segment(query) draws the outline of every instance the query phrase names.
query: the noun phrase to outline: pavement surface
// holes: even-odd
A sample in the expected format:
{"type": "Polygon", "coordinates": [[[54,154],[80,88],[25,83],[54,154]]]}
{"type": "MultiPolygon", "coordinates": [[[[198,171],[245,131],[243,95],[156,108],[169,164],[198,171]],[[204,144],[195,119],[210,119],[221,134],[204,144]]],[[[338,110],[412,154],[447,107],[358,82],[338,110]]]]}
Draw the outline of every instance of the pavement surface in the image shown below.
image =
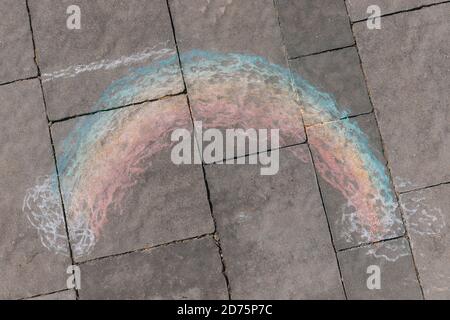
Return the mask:
{"type": "MultiPolygon", "coordinates": [[[[0,226],[0,299],[450,299],[450,1],[428,0],[151,0],[0,0],[0,201],[2,222],[0,226]],[[275,175],[261,175],[263,164],[221,164],[227,155],[205,158],[201,135],[193,123],[201,120],[205,128],[280,129],[279,148],[267,148],[257,156],[277,155],[279,168],[275,175]],[[178,128],[190,136],[192,164],[175,164],[171,159],[173,144],[171,133],[178,128]],[[367,7],[377,4],[381,10],[380,29],[369,29],[367,7]],[[79,12],[80,28],[70,26],[79,12]]],[[[251,150],[241,149],[234,156],[250,162],[251,150]]]]}

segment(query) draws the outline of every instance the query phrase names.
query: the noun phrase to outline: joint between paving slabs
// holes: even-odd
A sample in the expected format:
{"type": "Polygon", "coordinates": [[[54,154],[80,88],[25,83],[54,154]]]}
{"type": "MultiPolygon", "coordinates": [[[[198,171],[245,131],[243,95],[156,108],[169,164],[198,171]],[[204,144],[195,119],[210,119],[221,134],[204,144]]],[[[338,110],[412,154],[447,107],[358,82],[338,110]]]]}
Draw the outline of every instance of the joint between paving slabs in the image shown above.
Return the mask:
{"type": "MultiPolygon", "coordinates": [[[[389,13],[379,15],[380,18],[387,17],[404,13],[416,11],[426,8],[440,5],[450,3],[450,0],[447,0],[436,3],[426,4],[416,7],[408,9],[401,10],[389,13]]],[[[362,19],[358,20],[352,22],[350,18],[351,17],[349,17],[351,25],[358,23],[365,22],[369,20],[369,18],[362,19]]],[[[347,12],[348,14],[348,9],[347,12]]]]}
{"type": "MultiPolygon", "coordinates": [[[[65,228],[66,235],[68,243],[69,256],[71,261],[72,265],[76,265],[75,264],[73,253],[71,245],[70,236],[68,227],[67,220],[61,188],[60,180],[55,149],[50,126],[51,123],[48,116],[46,101],[41,77],[41,71],[37,59],[37,55],[32,22],[30,10],[28,0],[25,1],[27,11],[34,53],[34,61],[37,69],[38,75],[37,77],[40,85],[43,102],[45,115],[47,120],[49,137],[51,146],[57,180],[58,190],[60,197],[61,208],[63,216],[65,228]]],[[[79,299],[79,294],[78,289],[75,288],[76,299],[79,299]]]]}
{"type": "Polygon", "coordinates": [[[275,148],[271,148],[269,147],[265,150],[261,151],[257,151],[253,153],[249,153],[241,155],[237,155],[232,158],[228,158],[209,163],[202,162],[204,166],[208,166],[227,163],[229,161],[233,163],[237,160],[239,159],[246,158],[252,156],[256,156],[262,154],[269,153],[273,151],[280,151],[286,149],[292,148],[298,146],[304,145],[308,142],[306,140],[304,141],[299,143],[295,143],[282,146],[275,148]]]}
{"type": "Polygon", "coordinates": [[[219,235],[217,229],[217,222],[214,215],[213,210],[213,206],[210,195],[210,191],[206,175],[205,168],[204,164],[202,162],[202,167],[203,177],[205,185],[207,196],[211,217],[213,221],[214,229],[213,238],[218,249],[221,261],[222,267],[222,273],[225,280],[227,289],[228,299],[231,300],[231,289],[229,280],[228,276],[226,272],[226,267],[225,258],[224,258],[221,244],[219,235]]]}
{"type": "Polygon", "coordinates": [[[112,111],[122,109],[129,107],[142,105],[146,103],[151,103],[164,100],[169,98],[181,96],[186,94],[186,90],[185,89],[177,93],[169,94],[158,97],[153,99],[149,99],[141,101],[131,103],[110,108],[104,109],[95,110],[90,112],[82,113],[69,116],[54,120],[50,119],[49,118],[49,122],[51,125],[55,123],[63,122],[69,120],[77,118],[82,117],[93,115],[100,113],[112,111]]]}
{"type": "Polygon", "coordinates": [[[1,86],[5,86],[7,85],[16,83],[29,80],[38,79],[38,75],[34,76],[23,78],[13,80],[0,83],[0,88],[1,86]]]}
{"type": "Polygon", "coordinates": [[[357,245],[346,248],[341,249],[337,250],[339,253],[356,249],[366,247],[373,245],[381,244],[382,243],[400,239],[405,238],[407,241],[406,236],[406,235],[404,232],[402,235],[388,238],[383,239],[375,241],[369,242],[361,243],[357,245]]]}
{"type": "Polygon", "coordinates": [[[321,126],[329,124],[337,123],[341,121],[344,121],[357,118],[363,116],[371,115],[374,114],[374,110],[372,109],[371,111],[347,116],[340,118],[327,121],[324,121],[311,124],[305,124],[305,129],[309,129],[314,127],[321,126]]]}
{"type": "MultiPolygon", "coordinates": [[[[338,257],[336,248],[335,246],[330,224],[323,199],[322,193],[319,182],[316,168],[313,156],[311,150],[308,137],[307,129],[304,120],[303,114],[303,110],[300,110],[301,115],[302,113],[301,123],[303,127],[305,135],[305,142],[304,142],[307,146],[309,154],[313,168],[315,180],[317,185],[322,206],[327,224],[328,229],[330,237],[330,241],[334,252],[335,259],[337,264],[340,281],[344,296],[347,301],[348,298],[343,278],[341,268],[338,257]]],[[[278,8],[277,5],[277,0],[273,0],[274,9],[278,19],[278,25],[281,35],[281,26],[278,8]]],[[[287,62],[291,78],[293,78],[292,70],[290,66],[287,51],[285,46],[284,51],[285,58],[287,62]]],[[[298,102],[298,97],[299,98],[297,90],[291,85],[291,89],[298,102]]],[[[293,83],[291,80],[291,84],[293,83]]],[[[284,45],[284,38],[283,43],[284,45]]]]}
{"type": "MultiPolygon", "coordinates": [[[[302,115],[301,122],[304,130],[305,136],[305,143],[306,143],[313,168],[316,184],[318,189],[322,207],[323,208],[328,230],[330,236],[330,240],[333,250],[337,266],[341,285],[345,299],[347,300],[348,298],[341,269],[340,263],[338,258],[337,251],[335,246],[330,224],[323,199],[322,192],[319,182],[315,162],[312,154],[308,136],[306,124],[305,125],[303,110],[300,111],[302,115]]],[[[274,8],[278,18],[278,25],[281,34],[281,25],[280,21],[278,8],[276,2],[278,0],[273,0],[274,8]]],[[[291,78],[293,78],[292,70],[289,63],[289,59],[286,48],[284,48],[285,57],[288,63],[288,66],[291,78]]],[[[297,90],[291,85],[291,89],[296,97],[296,100],[299,101],[298,98],[299,98],[297,90]]]]}
{"type": "MultiPolygon", "coordinates": [[[[317,185],[320,197],[321,202],[324,212],[325,216],[330,237],[331,242],[335,256],[335,257],[337,264],[340,279],[344,295],[346,300],[348,299],[348,298],[343,277],[339,259],[338,256],[338,252],[335,245],[330,223],[329,220],[326,208],[324,203],[323,196],[318,177],[316,166],[314,159],[308,139],[307,138],[307,143],[308,149],[312,164],[313,167],[315,180],[317,185]]],[[[305,133],[307,136],[307,132],[305,127],[305,133]]]]}
{"type": "MultiPolygon", "coordinates": [[[[301,121],[304,129],[305,135],[305,144],[307,145],[313,168],[317,186],[318,188],[322,206],[323,207],[329,233],[331,242],[333,249],[338,269],[341,284],[345,299],[348,299],[339,261],[337,255],[336,246],[335,248],[332,232],[331,234],[331,229],[323,200],[322,193],[317,176],[317,172],[310,146],[307,132],[307,128],[304,121],[303,115],[303,111],[300,110],[302,117],[301,121]]],[[[277,4],[277,0],[274,0],[273,2],[275,13],[277,14],[278,22],[278,26],[281,34],[282,34],[281,29],[281,24],[277,4]]],[[[292,78],[292,72],[289,61],[294,59],[289,59],[286,48],[284,47],[285,58],[288,63],[289,70],[292,78]]],[[[296,97],[298,102],[298,93],[294,87],[290,87],[296,97]]],[[[341,48],[335,49],[336,50],[343,49],[341,48]]],[[[327,50],[330,51],[335,51],[333,50],[327,50]]],[[[283,43],[284,45],[284,38],[283,43]]]]}
{"type": "Polygon", "coordinates": [[[399,195],[408,194],[414,192],[418,192],[426,190],[432,188],[441,186],[450,184],[450,181],[445,181],[447,182],[441,182],[439,183],[426,186],[413,189],[401,192],[399,192],[399,195]]]}
{"type": "Polygon", "coordinates": [[[35,299],[37,298],[46,296],[56,294],[63,293],[68,291],[72,291],[72,289],[63,289],[59,290],[49,292],[43,293],[42,293],[27,297],[17,299],[20,300],[26,300],[35,299]]]}
{"type": "MultiPolygon", "coordinates": [[[[228,274],[227,276],[226,267],[225,258],[224,258],[219,234],[217,228],[217,222],[214,215],[212,201],[211,203],[210,192],[206,175],[204,162],[202,160],[202,170],[203,176],[211,217],[213,221],[214,229],[213,238],[218,249],[221,262],[222,266],[222,274],[226,283],[228,299],[231,300],[231,289],[228,274]]],[[[192,127],[195,133],[194,120],[188,92],[184,74],[182,62],[180,56],[179,48],[176,36],[175,28],[169,2],[169,0],[166,0],[166,3],[169,15],[177,55],[182,79],[183,83],[186,93],[186,98],[190,116],[192,127]]]]}
{"type": "MultiPolygon", "coordinates": [[[[367,76],[365,71],[363,67],[361,56],[352,25],[351,30],[354,40],[361,70],[363,74],[364,80],[370,103],[374,112],[375,123],[379,134],[381,145],[381,151],[385,158],[386,162],[386,170],[390,180],[394,193],[395,197],[402,221],[404,229],[404,236],[408,242],[412,260],[421,293],[422,299],[425,299],[423,287],[421,282],[420,275],[418,269],[412,249],[411,242],[408,232],[406,220],[404,216],[404,213],[401,207],[399,199],[399,195],[393,182],[391,168],[390,168],[388,155],[379,125],[377,114],[375,110],[371,93],[368,83],[367,76]]],[[[347,6],[345,6],[346,8],[348,18],[351,23],[351,20],[347,6]]],[[[409,11],[415,11],[413,10],[406,10],[409,11]]]]}
{"type": "Polygon", "coordinates": [[[311,53],[298,56],[290,58],[289,56],[288,59],[290,61],[298,60],[304,58],[318,55],[331,52],[338,51],[344,49],[355,47],[355,43],[353,43],[353,44],[340,47],[338,47],[321,51],[311,53]]]}
{"type": "MultiPolygon", "coordinates": [[[[183,82],[184,86],[184,90],[178,94],[169,95],[154,99],[117,107],[105,110],[100,110],[89,113],[77,115],[61,119],[51,121],[48,116],[47,108],[41,76],[41,72],[37,60],[36,49],[30,11],[28,1],[26,0],[26,5],[28,13],[34,52],[34,59],[38,72],[38,76],[15,80],[0,84],[0,86],[26,80],[39,79],[44,104],[45,112],[49,126],[54,123],[60,122],[74,118],[122,108],[160,100],[173,96],[177,96],[186,94],[191,120],[193,126],[193,117],[182,66],[172,16],[170,9],[169,0],[166,0],[172,27],[173,34],[183,82]]],[[[219,251],[222,263],[222,272],[226,280],[229,298],[231,299],[231,294],[228,277],[226,273],[226,266],[224,261],[220,242],[220,238],[217,232],[217,226],[213,211],[205,169],[205,165],[202,161],[202,171],[212,218],[214,223],[214,232],[197,237],[180,240],[159,245],[149,248],[137,250],[138,251],[151,249],[170,244],[209,236],[213,236],[219,251]]],[[[351,47],[356,47],[360,66],[364,76],[366,87],[372,108],[371,112],[351,116],[331,121],[330,122],[338,121],[374,113],[376,124],[379,131],[379,127],[377,115],[374,111],[372,99],[369,88],[367,84],[367,78],[363,68],[359,50],[352,27],[352,33],[354,40],[354,44],[292,58],[287,57],[285,49],[285,54],[288,61],[319,54],[343,49],[351,47]]],[[[335,253],[342,284],[345,296],[347,298],[337,255],[337,251],[335,247],[331,230],[323,201],[322,192],[318,181],[316,168],[309,143],[306,129],[317,124],[306,126],[302,120],[306,137],[306,141],[302,143],[286,146],[279,148],[282,149],[306,143],[310,154],[319,191],[322,203],[325,213],[334,251],[335,253]]],[[[401,216],[405,231],[404,235],[397,237],[359,245],[341,250],[339,252],[373,244],[402,238],[406,238],[410,246],[411,254],[422,295],[424,297],[423,289],[411,246],[411,244],[403,211],[400,206],[401,216]]],[[[74,265],[74,260],[69,235],[66,215],[62,193],[55,149],[51,131],[49,127],[49,135],[55,164],[58,183],[58,188],[60,195],[71,260],[74,265]]],[[[443,1],[441,2],[381,15],[383,17],[419,10],[428,7],[450,3],[450,1],[443,1]]],[[[399,204],[399,194],[404,194],[450,183],[450,182],[445,182],[399,193],[392,183],[397,203],[399,204]]],[[[386,159],[386,166],[391,182],[392,182],[392,174],[390,168],[387,154],[381,132],[379,132],[383,153],[386,159]]],[[[273,0],[274,7],[277,14],[279,26],[281,30],[277,6],[276,5],[277,0],[273,0]]],[[[352,22],[349,16],[350,23],[352,26],[356,23],[368,21],[364,19],[352,22]]],[[[347,5],[344,0],[346,7],[348,17],[349,15],[347,5]]],[[[77,289],[75,290],[77,298],[79,297],[77,289]]],[[[61,292],[65,290],[55,292],[61,292]]]]}
{"type": "Polygon", "coordinates": [[[167,242],[149,246],[144,247],[128,251],[118,253],[84,260],[77,262],[78,265],[81,265],[96,261],[118,257],[134,253],[144,252],[148,251],[177,244],[185,243],[191,241],[199,240],[210,237],[214,236],[213,232],[209,233],[181,239],[179,239],[167,242]]]}

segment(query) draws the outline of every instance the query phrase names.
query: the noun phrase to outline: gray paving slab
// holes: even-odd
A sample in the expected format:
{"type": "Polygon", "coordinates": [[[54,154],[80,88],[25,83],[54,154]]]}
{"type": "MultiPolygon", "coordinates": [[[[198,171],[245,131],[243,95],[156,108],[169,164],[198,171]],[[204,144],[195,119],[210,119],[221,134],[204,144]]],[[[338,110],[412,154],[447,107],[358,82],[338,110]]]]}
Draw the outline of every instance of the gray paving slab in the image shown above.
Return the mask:
{"type": "Polygon", "coordinates": [[[225,279],[222,273],[222,267],[218,248],[211,237],[174,244],[149,250],[94,261],[81,265],[81,282],[80,299],[217,299],[227,299],[227,289],[225,279]]]}
{"type": "Polygon", "coordinates": [[[415,259],[426,299],[450,299],[450,272],[449,268],[450,258],[450,201],[448,196],[450,191],[450,185],[447,184],[420,191],[408,193],[400,196],[400,200],[403,210],[415,259]]]}
{"type": "MultiPolygon", "coordinates": [[[[292,88],[275,7],[272,0],[231,1],[227,0],[212,1],[200,0],[175,0],[169,2],[173,17],[177,42],[180,48],[182,64],[194,120],[202,122],[204,128],[218,128],[224,130],[230,128],[251,129],[280,129],[280,145],[285,146],[305,142],[300,106],[296,103],[292,88]]],[[[245,150],[237,150],[236,154],[240,156],[250,153],[245,150]]]]}
{"type": "MultiPolygon", "coordinates": [[[[303,78],[316,86],[318,90],[328,93],[334,96],[342,114],[350,116],[371,112],[373,108],[370,101],[367,90],[363,73],[361,69],[359,57],[356,48],[352,47],[301,58],[290,61],[291,68],[303,78]]],[[[306,125],[314,124],[317,120],[317,116],[310,119],[304,114],[304,121],[306,125]]]]}
{"type": "Polygon", "coordinates": [[[335,256],[332,246],[327,224],[307,147],[303,145],[281,150],[280,155],[280,169],[277,175],[261,177],[258,165],[208,165],[206,170],[212,204],[222,248],[233,299],[338,299],[344,297],[335,256]]]}
{"type": "MultiPolygon", "coordinates": [[[[1,193],[0,204],[1,208],[0,257],[0,298],[6,299],[25,298],[45,292],[57,291],[66,288],[66,268],[71,264],[69,258],[61,254],[55,255],[44,246],[47,236],[52,237],[52,230],[39,232],[33,225],[43,228],[46,217],[41,216],[39,205],[42,197],[42,205],[47,206],[51,213],[58,221],[62,221],[62,212],[59,200],[49,191],[40,192],[35,187],[37,182],[51,180],[49,174],[54,173],[55,169],[39,80],[28,80],[0,86],[0,116],[2,120],[0,126],[2,134],[0,138],[0,187],[1,193]]],[[[67,240],[61,238],[57,240],[61,247],[67,248],[67,240]]],[[[49,220],[46,227],[51,228],[49,220]]]]}
{"type": "Polygon", "coordinates": [[[179,96],[153,102],[99,113],[54,124],[52,129],[58,161],[61,184],[75,258],[79,261],[116,254],[210,233],[214,231],[201,165],[196,164],[175,165],[171,159],[171,134],[173,130],[183,128],[192,132],[192,124],[185,96],[179,96]],[[85,129],[78,129],[81,124],[85,129]]]}
{"type": "Polygon", "coordinates": [[[368,11],[368,7],[372,5],[376,5],[380,7],[381,11],[381,15],[389,14],[401,11],[414,9],[426,5],[436,4],[444,1],[441,0],[398,0],[394,1],[386,0],[346,0],[346,2],[349,14],[352,21],[358,21],[369,17],[368,11]]]}
{"type": "Polygon", "coordinates": [[[29,299],[27,300],[76,300],[76,295],[74,290],[65,290],[67,291],[63,291],[45,295],[43,295],[29,299]]]}
{"type": "Polygon", "coordinates": [[[196,49],[214,51],[225,53],[238,53],[262,56],[274,64],[286,65],[286,61],[281,34],[274,5],[272,0],[250,0],[246,1],[220,0],[213,1],[203,0],[169,0],[173,17],[177,42],[182,52],[196,49]]]}
{"type": "Polygon", "coordinates": [[[289,57],[292,58],[346,46],[354,44],[354,42],[344,1],[326,0],[318,0],[314,1],[304,0],[276,0],[277,4],[284,41],[289,57]]]}
{"type": "Polygon", "coordinates": [[[139,95],[115,100],[111,99],[105,103],[96,103],[112,82],[130,74],[130,69],[144,67],[166,58],[175,56],[175,48],[169,13],[165,0],[148,1],[142,0],[101,0],[97,1],[81,0],[76,2],[81,11],[81,27],[78,31],[67,28],[66,21],[70,16],[66,13],[67,8],[75,3],[70,1],[48,0],[29,1],[37,52],[37,59],[43,75],[44,88],[49,115],[51,119],[59,119],[100,109],[107,109],[130,103],[143,101],[183,91],[183,85],[178,65],[174,63],[171,72],[172,80],[160,85],[154,82],[143,88],[139,95]]]}
{"type": "Polygon", "coordinates": [[[28,14],[25,0],[5,0],[0,3],[0,19],[2,23],[0,27],[0,83],[4,83],[27,78],[37,76],[37,69],[34,60],[34,52],[28,14]]]}
{"type": "Polygon", "coordinates": [[[378,300],[382,299],[393,300],[411,300],[422,299],[421,291],[414,266],[413,260],[408,242],[404,237],[398,239],[374,244],[369,246],[352,249],[338,253],[339,260],[348,299],[361,299],[366,300],[373,299],[378,300]],[[373,267],[378,268],[379,272],[380,285],[379,289],[372,287],[377,284],[373,277],[379,274],[374,271],[373,267]]]}
{"type": "Polygon", "coordinates": [[[383,155],[381,141],[377,125],[373,114],[355,117],[349,120],[342,120],[308,127],[307,131],[313,156],[318,173],[318,178],[335,245],[339,249],[349,248],[361,244],[399,236],[404,233],[404,228],[393,188],[386,167],[386,161],[383,155]]]}
{"type": "Polygon", "coordinates": [[[384,18],[382,30],[370,31],[363,22],[355,24],[354,29],[368,83],[369,90],[377,113],[381,133],[396,189],[400,192],[445,182],[450,180],[450,111],[448,104],[450,93],[448,89],[450,61],[447,53],[450,49],[449,37],[450,33],[450,22],[448,18],[450,11],[450,4],[445,4],[384,18]]]}

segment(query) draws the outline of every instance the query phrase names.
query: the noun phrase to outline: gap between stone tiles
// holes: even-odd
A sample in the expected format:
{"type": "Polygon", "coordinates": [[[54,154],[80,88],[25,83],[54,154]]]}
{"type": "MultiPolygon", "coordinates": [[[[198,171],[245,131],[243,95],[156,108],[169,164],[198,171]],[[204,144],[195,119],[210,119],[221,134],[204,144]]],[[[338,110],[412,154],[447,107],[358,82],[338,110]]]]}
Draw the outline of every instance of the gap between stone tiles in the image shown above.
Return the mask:
{"type": "Polygon", "coordinates": [[[16,83],[19,82],[35,79],[40,78],[37,76],[32,76],[34,77],[30,77],[18,79],[5,82],[1,83],[0,82],[0,86],[3,86],[16,83]]]}
{"type": "MultiPolygon", "coordinates": [[[[305,142],[308,148],[309,156],[310,157],[313,169],[316,183],[319,193],[321,204],[324,212],[331,243],[334,253],[335,259],[338,269],[341,284],[345,299],[348,300],[348,298],[343,278],[343,276],[340,264],[338,257],[338,252],[335,245],[328,216],[326,210],[324,202],[321,188],[319,183],[317,169],[314,160],[309,142],[307,129],[304,120],[303,116],[303,112],[301,111],[302,115],[302,119],[301,119],[305,134],[305,138],[306,138],[305,142]]],[[[278,8],[275,0],[273,2],[274,7],[278,20],[278,26],[281,30],[280,18],[278,8]]],[[[289,61],[287,52],[285,44],[283,49],[284,49],[285,56],[287,61],[289,61]]],[[[288,66],[292,77],[292,72],[290,64],[288,62],[288,66]]],[[[292,88],[296,97],[298,97],[298,92],[292,88]]],[[[284,38],[283,41],[284,44],[284,38]]]]}
{"type": "Polygon", "coordinates": [[[438,187],[444,185],[450,184],[450,181],[446,181],[448,182],[442,182],[440,183],[427,186],[414,189],[409,190],[407,191],[399,192],[399,195],[402,195],[414,192],[421,191],[435,187],[438,187]]]}
{"type": "MultiPolygon", "coordinates": [[[[290,144],[276,148],[268,148],[267,150],[254,152],[255,153],[248,153],[230,158],[224,158],[223,160],[210,163],[203,162],[203,166],[208,166],[220,164],[224,162],[230,161],[234,161],[240,159],[261,154],[268,153],[272,151],[279,151],[283,150],[306,144],[309,142],[307,136],[305,142],[290,144]]],[[[373,109],[371,112],[363,113],[346,117],[325,122],[322,122],[309,125],[304,125],[304,129],[309,129],[314,127],[321,126],[342,121],[345,121],[351,119],[355,119],[359,117],[370,115],[374,113],[373,109]]],[[[197,142],[197,137],[196,140],[197,142]]]]}
{"type": "MultiPolygon", "coordinates": [[[[448,0],[446,0],[441,2],[435,3],[422,5],[417,7],[403,10],[401,10],[389,13],[383,14],[379,17],[386,17],[399,14],[410,12],[421,10],[421,9],[431,7],[440,5],[448,3],[450,3],[450,1],[448,0]]],[[[368,20],[367,18],[354,21],[351,21],[350,17],[349,17],[351,25],[358,23],[365,22],[368,20]]],[[[346,0],[344,0],[346,5],[348,5],[347,4],[346,0]]]]}
{"type": "Polygon", "coordinates": [[[174,245],[179,243],[183,243],[188,242],[193,240],[197,240],[209,237],[214,237],[214,233],[206,233],[208,234],[204,234],[192,237],[181,239],[179,239],[159,244],[151,246],[136,249],[124,252],[109,255],[98,257],[77,262],[76,265],[81,265],[92,262],[126,255],[134,253],[147,251],[152,250],[158,248],[174,245]]]}
{"type": "MultiPolygon", "coordinates": [[[[42,82],[41,75],[41,71],[39,65],[37,61],[35,40],[34,39],[33,24],[32,26],[31,12],[30,12],[28,0],[26,0],[26,5],[29,22],[32,39],[33,48],[34,54],[34,61],[36,65],[38,73],[38,77],[42,96],[47,122],[49,124],[48,128],[48,132],[51,146],[57,179],[58,187],[58,191],[60,196],[60,200],[61,208],[63,216],[66,235],[69,254],[72,265],[75,265],[75,262],[72,250],[66,215],[64,205],[61,189],[60,179],[58,170],[56,154],[52,136],[45,97],[42,82]]],[[[76,299],[80,298],[79,297],[78,289],[75,288],[76,299]]]]}
{"type": "Polygon", "coordinates": [[[142,105],[148,103],[150,103],[160,101],[170,98],[179,96],[184,95],[186,94],[186,90],[185,90],[178,93],[166,95],[153,99],[145,100],[137,102],[111,108],[92,111],[93,112],[83,113],[79,114],[59,119],[55,120],[49,120],[50,124],[62,122],[73,119],[97,114],[99,113],[112,111],[122,109],[129,107],[142,105]]]}
{"type": "MultiPolygon", "coordinates": [[[[420,279],[420,275],[418,269],[411,246],[411,241],[406,226],[406,222],[403,210],[400,205],[399,194],[396,189],[396,186],[391,182],[393,181],[392,176],[388,155],[387,155],[383,137],[380,130],[378,118],[375,109],[370,89],[368,85],[367,76],[362,63],[360,52],[357,41],[355,36],[353,27],[346,2],[344,0],[348,18],[352,26],[351,29],[352,35],[354,39],[355,44],[359,60],[360,67],[362,71],[364,78],[365,84],[371,105],[372,105],[374,116],[375,122],[377,126],[381,142],[382,152],[386,161],[386,167],[392,186],[395,195],[395,199],[397,203],[399,208],[402,221],[405,232],[404,236],[408,242],[409,248],[414,266],[422,297],[424,300],[424,293],[422,284],[420,279]]],[[[412,9],[408,11],[413,11],[412,9]]]]}
{"type": "Polygon", "coordinates": [[[64,293],[70,291],[72,291],[72,289],[61,289],[63,290],[59,290],[50,292],[42,293],[28,297],[26,297],[18,299],[19,300],[31,300],[37,298],[55,294],[64,293]]]}
{"type": "Polygon", "coordinates": [[[323,126],[329,124],[336,123],[341,121],[345,121],[363,116],[374,114],[374,110],[371,111],[354,115],[347,116],[339,119],[334,119],[329,121],[314,123],[315,124],[305,125],[306,130],[307,129],[310,129],[319,126],[323,126]]]}
{"type": "MultiPolygon", "coordinates": [[[[222,247],[220,241],[220,237],[217,230],[217,223],[214,214],[213,206],[211,201],[209,188],[207,178],[206,179],[205,167],[202,159],[202,170],[204,182],[207,194],[207,198],[209,206],[211,217],[213,221],[214,227],[213,239],[215,243],[218,248],[221,262],[222,266],[222,274],[226,282],[228,299],[231,300],[231,289],[228,276],[226,272],[226,266],[225,259],[223,255],[222,247]]],[[[176,32],[174,24],[171,10],[169,0],[166,0],[167,9],[168,9],[171,26],[178,60],[181,75],[185,92],[186,92],[186,98],[188,106],[193,130],[195,132],[193,115],[188,92],[184,73],[183,69],[183,65],[180,57],[180,53],[176,35],[176,32]]]]}
{"type": "MultiPolygon", "coordinates": [[[[307,139],[307,144],[309,153],[313,167],[317,186],[319,191],[321,203],[325,214],[328,229],[332,246],[334,251],[337,264],[340,278],[344,295],[346,300],[348,300],[348,296],[346,290],[343,278],[342,269],[337,254],[338,252],[335,245],[330,223],[327,212],[326,210],[322,192],[319,182],[318,177],[316,166],[309,142],[307,139]]],[[[307,132],[306,135],[308,135],[307,132]]]]}
{"type": "Polygon", "coordinates": [[[371,246],[372,245],[386,242],[403,238],[405,238],[405,234],[398,236],[384,239],[376,241],[363,243],[358,245],[342,249],[339,249],[338,252],[343,252],[360,248],[365,247],[371,246]]]}
{"type": "Polygon", "coordinates": [[[233,161],[244,158],[261,154],[269,153],[273,151],[279,151],[306,144],[307,143],[306,139],[304,142],[292,144],[275,148],[268,148],[267,150],[254,152],[255,153],[250,153],[233,157],[234,158],[225,158],[225,159],[210,163],[207,163],[203,162],[204,166],[208,166],[226,163],[228,161],[233,161]]]}
{"type": "Polygon", "coordinates": [[[304,58],[330,52],[338,51],[343,49],[355,47],[355,43],[353,43],[353,44],[345,46],[339,47],[321,51],[316,52],[308,54],[298,56],[294,57],[288,58],[289,61],[292,61],[304,58]]]}

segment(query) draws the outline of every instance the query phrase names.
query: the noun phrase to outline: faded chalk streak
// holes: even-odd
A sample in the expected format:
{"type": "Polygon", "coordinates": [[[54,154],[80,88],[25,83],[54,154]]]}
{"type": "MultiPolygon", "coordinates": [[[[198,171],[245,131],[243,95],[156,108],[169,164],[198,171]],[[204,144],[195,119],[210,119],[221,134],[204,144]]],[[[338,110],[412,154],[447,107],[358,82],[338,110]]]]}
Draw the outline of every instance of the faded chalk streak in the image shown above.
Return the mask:
{"type": "Polygon", "coordinates": [[[144,49],[143,51],[129,56],[123,56],[117,59],[105,59],[87,64],[80,64],[50,73],[46,73],[42,74],[42,81],[46,82],[62,78],[72,78],[82,73],[90,72],[100,70],[110,70],[125,66],[131,66],[135,64],[142,63],[148,60],[156,60],[166,58],[176,53],[173,49],[166,48],[161,45],[160,45],[144,49]]]}

